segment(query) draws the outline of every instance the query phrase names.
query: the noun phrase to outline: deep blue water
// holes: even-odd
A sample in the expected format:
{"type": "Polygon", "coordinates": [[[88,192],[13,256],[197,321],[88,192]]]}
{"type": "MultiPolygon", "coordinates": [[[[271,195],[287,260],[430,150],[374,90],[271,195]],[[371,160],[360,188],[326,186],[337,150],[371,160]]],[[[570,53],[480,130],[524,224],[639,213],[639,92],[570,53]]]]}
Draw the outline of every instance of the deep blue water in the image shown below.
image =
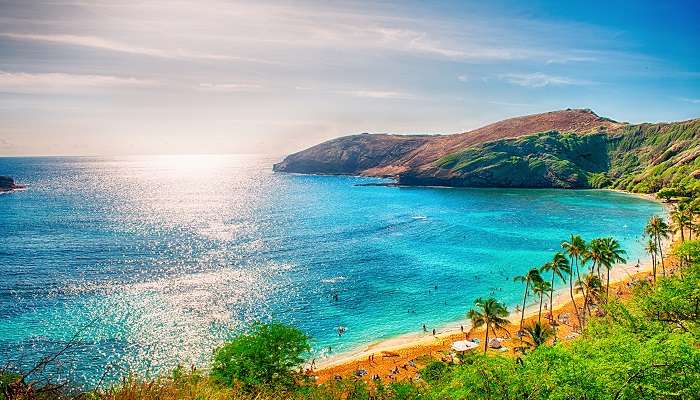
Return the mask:
{"type": "Polygon", "coordinates": [[[79,343],[65,354],[52,371],[88,384],[96,382],[108,364],[111,378],[130,370],[145,373],[162,371],[179,363],[206,365],[214,348],[233,332],[257,320],[280,320],[296,325],[312,335],[315,355],[325,353],[330,345],[335,354],[378,339],[445,325],[463,318],[476,297],[493,294],[511,306],[518,302],[522,290],[510,278],[548,260],[572,232],[589,238],[606,235],[620,239],[631,260],[643,258],[641,232],[648,217],[663,212],[659,204],[625,194],[597,191],[405,188],[355,185],[376,181],[369,178],[273,174],[270,167],[277,159],[257,156],[114,157],[110,158],[0,158],[0,173],[14,176],[30,189],[0,196],[0,365],[9,362],[25,368],[78,333],[79,343]],[[348,327],[342,338],[335,333],[338,326],[348,327]]]}

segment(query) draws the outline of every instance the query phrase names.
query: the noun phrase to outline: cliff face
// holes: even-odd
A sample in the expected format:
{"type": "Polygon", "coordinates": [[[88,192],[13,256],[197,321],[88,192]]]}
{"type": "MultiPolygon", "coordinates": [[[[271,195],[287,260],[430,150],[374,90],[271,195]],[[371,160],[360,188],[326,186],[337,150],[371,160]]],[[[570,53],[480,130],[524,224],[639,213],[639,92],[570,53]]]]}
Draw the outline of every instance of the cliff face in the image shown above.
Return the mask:
{"type": "Polygon", "coordinates": [[[463,134],[435,136],[358,135],[333,140],[289,156],[273,168],[278,171],[309,173],[358,174],[374,176],[394,176],[402,185],[437,185],[441,186],[567,188],[611,187],[640,192],[653,192],[664,186],[674,185],[700,187],[700,119],[675,123],[629,125],[602,118],[588,110],[565,110],[509,119],[463,134]]]}

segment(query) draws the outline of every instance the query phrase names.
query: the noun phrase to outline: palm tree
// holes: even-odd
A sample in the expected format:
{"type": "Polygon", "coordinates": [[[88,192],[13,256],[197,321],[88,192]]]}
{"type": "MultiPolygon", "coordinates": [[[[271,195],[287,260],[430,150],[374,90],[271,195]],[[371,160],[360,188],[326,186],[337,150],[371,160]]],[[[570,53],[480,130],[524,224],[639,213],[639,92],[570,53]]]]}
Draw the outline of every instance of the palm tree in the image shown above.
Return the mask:
{"type": "Polygon", "coordinates": [[[566,275],[571,275],[571,268],[569,263],[566,257],[562,253],[558,252],[553,256],[553,260],[545,264],[544,264],[541,270],[543,272],[551,271],[550,294],[550,306],[553,310],[553,292],[555,277],[559,277],[565,284],[567,280],[566,275]]]}
{"type": "Polygon", "coordinates": [[[594,300],[597,301],[600,299],[600,295],[602,291],[602,283],[599,277],[591,271],[578,280],[576,288],[577,293],[582,293],[584,297],[583,312],[584,318],[587,310],[590,315],[590,305],[594,300]]]}
{"type": "Polygon", "coordinates": [[[646,245],[645,250],[651,255],[652,259],[652,268],[654,283],[656,280],[656,254],[658,250],[658,249],[654,240],[650,239],[649,239],[646,245]]]}
{"type": "Polygon", "coordinates": [[[535,323],[524,328],[526,334],[530,340],[526,343],[531,347],[536,348],[543,344],[545,344],[547,340],[555,334],[554,330],[551,326],[543,324],[539,322],[535,322],[535,323]]]}
{"type": "Polygon", "coordinates": [[[692,239],[693,232],[697,235],[700,228],[697,224],[694,223],[696,215],[700,212],[700,198],[696,198],[689,202],[688,208],[688,212],[690,220],[688,228],[689,228],[689,240],[693,240],[692,239]]]}
{"type": "MultiPolygon", "coordinates": [[[[579,268],[579,261],[586,252],[587,247],[585,241],[578,235],[573,235],[572,233],[570,240],[562,242],[561,246],[566,252],[570,256],[571,264],[575,266],[577,281],[580,277],[579,268]]],[[[581,320],[574,296],[573,287],[573,271],[570,272],[569,277],[570,296],[579,325],[581,327],[581,320]]]]}
{"type": "Polygon", "coordinates": [[[689,228],[692,222],[692,218],[689,211],[688,203],[681,202],[670,214],[674,232],[680,232],[682,242],[685,241],[684,230],[687,228],[689,228]]]}
{"type": "Polygon", "coordinates": [[[525,287],[521,312],[521,316],[519,332],[523,330],[524,313],[526,301],[528,294],[529,289],[534,287],[535,284],[543,280],[540,274],[539,269],[535,268],[531,268],[527,274],[520,276],[516,276],[513,281],[520,282],[525,282],[525,287]]]}
{"type": "Polygon", "coordinates": [[[542,280],[535,283],[533,287],[533,294],[539,295],[539,305],[538,322],[542,321],[541,320],[541,315],[542,311],[543,299],[545,294],[550,291],[550,287],[551,287],[550,283],[542,280]]]}
{"type": "Polygon", "coordinates": [[[665,277],[665,267],[661,242],[662,239],[668,238],[670,230],[669,226],[664,221],[661,217],[655,215],[651,217],[647,224],[645,228],[645,234],[649,235],[655,242],[658,251],[660,255],[660,259],[662,267],[662,272],[665,277]]]}
{"type": "Polygon", "coordinates": [[[606,255],[602,237],[597,239],[592,239],[582,258],[582,262],[585,263],[590,260],[592,263],[590,270],[591,274],[596,270],[598,276],[600,277],[600,265],[604,262],[606,255]]]}
{"type": "Polygon", "coordinates": [[[577,279],[580,275],[578,269],[579,261],[585,253],[587,248],[586,242],[578,235],[573,235],[572,233],[570,240],[562,242],[561,246],[565,251],[569,255],[571,263],[575,265],[577,279]]]}
{"type": "Polygon", "coordinates": [[[606,302],[609,295],[610,271],[615,264],[627,262],[623,256],[627,254],[621,247],[619,242],[612,237],[602,238],[601,245],[605,256],[601,263],[606,268],[607,272],[606,293],[606,302]]]}
{"type": "Polygon", "coordinates": [[[477,328],[483,325],[486,327],[485,331],[484,352],[486,352],[488,348],[489,336],[489,329],[492,328],[495,335],[496,329],[504,329],[504,326],[510,322],[504,317],[508,317],[508,311],[505,305],[499,302],[495,298],[491,297],[486,299],[479,298],[474,301],[478,309],[470,309],[468,315],[474,327],[477,328]]]}

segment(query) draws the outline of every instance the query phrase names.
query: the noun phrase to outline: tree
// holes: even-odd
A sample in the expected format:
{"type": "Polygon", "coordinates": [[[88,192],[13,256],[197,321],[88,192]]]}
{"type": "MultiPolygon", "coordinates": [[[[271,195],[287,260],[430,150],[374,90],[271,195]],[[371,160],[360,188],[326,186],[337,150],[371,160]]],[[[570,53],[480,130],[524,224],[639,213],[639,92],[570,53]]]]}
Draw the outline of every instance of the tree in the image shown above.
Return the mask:
{"type": "Polygon", "coordinates": [[[606,294],[606,300],[609,295],[610,271],[615,264],[627,262],[623,256],[627,253],[621,247],[619,242],[612,237],[602,238],[601,244],[604,256],[601,264],[607,269],[606,294]]]}
{"type": "Polygon", "coordinates": [[[538,321],[541,321],[541,317],[543,302],[543,300],[545,293],[549,292],[551,287],[550,283],[543,280],[535,283],[533,289],[533,293],[539,295],[539,306],[538,321]]]}
{"type": "Polygon", "coordinates": [[[651,217],[647,224],[645,228],[645,233],[649,236],[655,241],[658,252],[659,252],[663,275],[665,276],[665,267],[663,255],[662,245],[661,241],[669,236],[670,229],[668,225],[661,217],[655,215],[651,217]]]}
{"type": "MultiPolygon", "coordinates": [[[[579,262],[586,252],[587,246],[585,241],[578,235],[573,235],[572,233],[570,240],[562,242],[561,246],[569,256],[572,264],[575,266],[577,280],[580,279],[579,262]]],[[[573,287],[573,271],[570,272],[569,277],[570,296],[579,325],[582,326],[582,323],[574,296],[573,287]]]]}
{"type": "Polygon", "coordinates": [[[553,292],[555,280],[555,277],[559,277],[563,283],[567,282],[566,276],[571,274],[571,268],[569,263],[566,257],[562,253],[558,252],[553,256],[553,260],[543,265],[542,272],[551,272],[550,291],[550,309],[553,309],[553,292]]]}
{"type": "Polygon", "coordinates": [[[652,270],[654,282],[656,281],[656,265],[657,267],[656,259],[656,255],[658,251],[658,249],[654,240],[653,239],[649,239],[645,247],[645,250],[651,255],[652,261],[652,270]]]}
{"type": "Polygon", "coordinates": [[[600,278],[600,267],[604,260],[606,256],[603,242],[603,238],[596,238],[591,240],[589,245],[582,257],[582,261],[585,263],[592,260],[590,271],[592,273],[595,271],[600,278]]]}
{"type": "MultiPolygon", "coordinates": [[[[684,232],[686,228],[690,229],[692,226],[692,216],[687,202],[681,202],[670,214],[671,220],[673,224],[673,228],[674,232],[680,232],[681,238],[681,242],[685,241],[685,237],[684,232]]],[[[690,234],[692,235],[692,229],[690,234]]]]}
{"type": "Polygon", "coordinates": [[[211,375],[214,379],[229,386],[238,383],[249,389],[259,385],[290,386],[294,384],[297,376],[294,371],[304,361],[302,354],[309,351],[308,336],[298,329],[281,323],[255,323],[247,333],[242,333],[214,351],[211,375]]]}
{"type": "Polygon", "coordinates": [[[578,280],[576,288],[577,293],[582,293],[584,297],[583,311],[584,321],[585,321],[586,312],[590,313],[590,306],[593,301],[599,301],[602,290],[602,283],[599,277],[592,271],[583,276],[578,280]]]}
{"type": "Polygon", "coordinates": [[[520,282],[525,282],[525,287],[522,306],[521,313],[521,317],[519,331],[523,331],[523,326],[525,307],[529,289],[533,287],[538,282],[543,280],[540,274],[539,269],[535,268],[531,268],[527,274],[520,276],[516,276],[513,281],[520,282]]]}
{"type": "Polygon", "coordinates": [[[526,335],[530,340],[526,343],[531,347],[536,348],[545,343],[550,338],[555,334],[554,330],[551,326],[543,324],[539,322],[535,322],[534,324],[525,327],[525,331],[526,335]]]}
{"type": "Polygon", "coordinates": [[[495,298],[491,297],[486,299],[479,298],[475,300],[476,309],[469,309],[468,316],[475,328],[485,325],[485,331],[484,352],[486,352],[488,348],[489,334],[489,329],[493,329],[495,335],[496,329],[504,329],[504,326],[510,322],[504,317],[508,317],[508,311],[505,305],[499,302],[495,298]]]}

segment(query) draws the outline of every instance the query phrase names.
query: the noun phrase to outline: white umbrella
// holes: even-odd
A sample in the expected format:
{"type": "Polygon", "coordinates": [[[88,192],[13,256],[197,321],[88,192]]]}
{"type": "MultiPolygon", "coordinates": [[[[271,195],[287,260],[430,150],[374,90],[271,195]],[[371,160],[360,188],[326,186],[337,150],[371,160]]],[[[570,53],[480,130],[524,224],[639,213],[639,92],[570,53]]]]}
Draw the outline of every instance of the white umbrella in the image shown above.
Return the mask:
{"type": "Polygon", "coordinates": [[[462,341],[457,341],[452,343],[452,349],[456,351],[461,352],[467,351],[475,348],[478,347],[478,343],[466,340],[460,340],[462,341]]]}

